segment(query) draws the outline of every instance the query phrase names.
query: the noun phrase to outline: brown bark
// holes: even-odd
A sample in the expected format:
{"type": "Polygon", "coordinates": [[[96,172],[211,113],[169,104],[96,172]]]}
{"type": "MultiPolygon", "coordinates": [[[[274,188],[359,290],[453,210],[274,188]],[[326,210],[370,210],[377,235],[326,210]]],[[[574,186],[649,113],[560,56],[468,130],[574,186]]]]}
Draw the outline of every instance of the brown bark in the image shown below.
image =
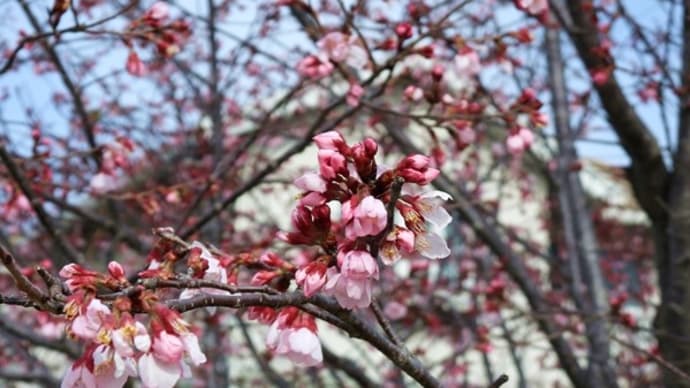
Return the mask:
{"type": "MultiPolygon", "coordinates": [[[[651,220],[656,248],[656,262],[661,300],[655,323],[658,341],[663,359],[679,370],[690,370],[690,253],[690,106],[687,92],[690,88],[690,1],[683,2],[683,37],[681,86],[678,133],[672,167],[669,171],[664,163],[661,149],[651,130],[643,123],[622,91],[614,76],[604,83],[595,87],[612,128],[617,134],[623,147],[632,160],[628,177],[633,187],[636,198],[651,220]]],[[[573,23],[568,32],[583,62],[588,69],[595,69],[605,64],[602,58],[593,54],[593,50],[601,44],[591,12],[583,11],[583,1],[568,1],[568,15],[573,23]]],[[[670,368],[664,368],[664,385],[670,387],[690,387],[690,381],[670,368]]]]}

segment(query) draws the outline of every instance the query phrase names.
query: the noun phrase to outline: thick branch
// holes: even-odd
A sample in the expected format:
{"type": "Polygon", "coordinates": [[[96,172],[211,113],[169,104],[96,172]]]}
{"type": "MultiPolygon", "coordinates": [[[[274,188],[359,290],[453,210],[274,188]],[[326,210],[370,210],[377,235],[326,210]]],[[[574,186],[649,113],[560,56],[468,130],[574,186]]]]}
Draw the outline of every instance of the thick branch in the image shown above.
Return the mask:
{"type": "MultiPolygon", "coordinates": [[[[643,122],[623,92],[613,73],[604,83],[594,85],[609,122],[619,138],[622,146],[630,157],[632,165],[630,179],[640,204],[653,221],[663,221],[667,216],[663,201],[668,183],[668,172],[664,163],[661,149],[655,137],[649,129],[643,122]]],[[[591,11],[585,11],[585,0],[573,0],[566,3],[575,28],[568,30],[569,35],[576,48],[578,53],[588,70],[602,69],[613,66],[613,58],[605,58],[595,53],[602,43],[598,33],[597,25],[593,21],[591,11]]]]}
{"type": "Polygon", "coordinates": [[[578,160],[568,109],[567,88],[563,71],[564,66],[561,55],[560,37],[557,29],[546,30],[546,46],[552,102],[558,145],[558,160],[557,179],[559,184],[558,195],[568,253],[568,262],[571,269],[573,298],[579,309],[600,318],[585,320],[587,338],[590,344],[589,355],[589,379],[596,386],[603,385],[611,387],[618,387],[610,356],[607,323],[602,317],[607,314],[608,299],[599,262],[598,249],[593,225],[590,217],[591,213],[586,204],[586,196],[577,172],[568,167],[578,160]]]}

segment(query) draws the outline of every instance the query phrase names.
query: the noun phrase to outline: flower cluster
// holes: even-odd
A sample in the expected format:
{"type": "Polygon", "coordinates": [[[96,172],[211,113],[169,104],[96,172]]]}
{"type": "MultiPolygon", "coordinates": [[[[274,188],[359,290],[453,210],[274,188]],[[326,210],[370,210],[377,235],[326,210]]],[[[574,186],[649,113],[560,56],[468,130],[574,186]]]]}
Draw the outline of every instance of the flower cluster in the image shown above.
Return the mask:
{"type": "Polygon", "coordinates": [[[317,42],[319,50],[316,54],[310,55],[304,58],[298,63],[297,68],[298,72],[302,75],[309,78],[321,78],[329,75],[334,69],[334,63],[343,63],[354,68],[362,68],[367,64],[368,60],[365,49],[358,43],[358,39],[354,36],[344,34],[340,32],[332,32],[327,34],[317,42]]]}
{"type": "MultiPolygon", "coordinates": [[[[394,169],[386,169],[376,163],[378,144],[370,137],[350,147],[339,132],[331,131],[313,137],[318,149],[319,170],[308,172],[297,178],[294,184],[303,191],[291,217],[292,231],[279,233],[279,237],[290,244],[318,247],[318,253],[302,255],[298,263],[292,264],[272,253],[265,253],[260,260],[263,269],[255,273],[250,284],[257,286],[269,285],[280,291],[287,290],[293,277],[306,296],[312,296],[320,291],[335,298],[342,307],[347,309],[366,308],[371,304],[374,281],[379,279],[379,267],[376,256],[380,256],[382,262],[389,265],[402,258],[416,259],[422,257],[437,259],[447,257],[450,253],[445,241],[437,232],[450,222],[450,216],[440,205],[451,196],[441,191],[426,191],[422,188],[438,176],[439,170],[432,167],[430,158],[420,155],[409,156],[400,161],[394,169]]],[[[321,362],[322,354],[313,317],[293,307],[278,309],[256,306],[248,309],[249,318],[271,325],[266,341],[267,345],[274,353],[286,356],[299,365],[311,366],[321,362]]]]}
{"type": "Polygon", "coordinates": [[[320,291],[335,297],[341,306],[348,309],[368,307],[371,303],[372,287],[379,276],[379,266],[374,256],[379,255],[383,263],[390,265],[400,259],[424,257],[434,259],[447,257],[450,253],[445,241],[437,232],[450,222],[450,217],[440,204],[451,197],[447,194],[439,191],[424,191],[422,187],[429,184],[440,172],[432,167],[430,158],[422,155],[414,155],[404,158],[394,169],[386,169],[378,165],[375,160],[379,145],[370,137],[350,147],[339,133],[334,131],[317,135],[314,140],[318,148],[319,171],[306,173],[295,180],[295,185],[304,191],[292,215],[292,232],[280,234],[290,244],[318,246],[324,253],[298,267],[294,278],[308,297],[320,291]]]}
{"type": "Polygon", "coordinates": [[[115,297],[109,305],[95,296],[96,289],[118,289],[127,284],[123,269],[117,262],[110,262],[107,275],[88,270],[76,264],[67,265],[60,272],[71,292],[64,310],[69,323],[67,330],[71,336],[87,343],[84,354],[69,367],[63,378],[62,387],[122,387],[129,377],[139,377],[145,387],[173,387],[180,378],[190,376],[190,365],[197,366],[206,362],[206,358],[200,349],[197,336],[192,332],[188,323],[181,318],[180,314],[157,302],[155,296],[150,291],[138,290],[132,297],[124,293],[115,297]],[[148,315],[148,326],[136,319],[134,306],[148,315]]]}
{"type": "MultiPolygon", "coordinates": [[[[127,34],[132,36],[144,43],[154,43],[159,54],[165,57],[171,57],[180,51],[180,46],[185,42],[191,33],[190,28],[188,23],[182,19],[170,20],[169,10],[168,5],[164,2],[160,1],[153,4],[151,8],[146,11],[142,17],[133,21],[128,28],[127,34]]],[[[147,72],[146,65],[141,61],[136,51],[132,48],[132,44],[127,40],[125,41],[130,48],[126,63],[126,70],[131,74],[135,76],[144,76],[147,72]]]]}

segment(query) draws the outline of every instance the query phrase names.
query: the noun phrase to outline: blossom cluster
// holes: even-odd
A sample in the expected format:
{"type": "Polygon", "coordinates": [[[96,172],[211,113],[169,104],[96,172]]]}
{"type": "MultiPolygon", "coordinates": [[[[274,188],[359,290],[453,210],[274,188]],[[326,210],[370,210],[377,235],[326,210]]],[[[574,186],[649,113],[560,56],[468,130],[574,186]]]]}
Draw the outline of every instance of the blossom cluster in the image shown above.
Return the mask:
{"type": "MultiPolygon", "coordinates": [[[[228,287],[237,285],[239,267],[262,268],[252,274],[251,285],[269,287],[280,292],[288,291],[293,279],[308,298],[319,292],[332,296],[345,309],[367,308],[371,303],[375,282],[379,279],[380,263],[390,265],[401,259],[440,259],[448,256],[450,251],[439,231],[452,220],[441,204],[451,197],[443,192],[424,189],[440,174],[428,156],[412,155],[404,158],[393,168],[386,168],[376,162],[379,144],[370,138],[349,146],[341,134],[331,131],[313,137],[318,149],[318,171],[308,172],[295,180],[295,185],[303,191],[291,217],[293,231],[280,233],[279,237],[290,244],[309,247],[298,261],[290,262],[270,251],[259,256],[249,253],[232,256],[217,255],[199,242],[187,244],[175,238],[172,230],[158,229],[162,237],[149,254],[147,268],[137,274],[140,280],[180,281],[179,301],[202,294],[228,295],[228,287]],[[186,275],[175,273],[184,255],[186,275]],[[183,288],[198,280],[196,288],[183,288]]],[[[69,335],[86,342],[86,351],[67,372],[63,381],[63,387],[92,386],[122,386],[129,376],[138,376],[146,387],[171,387],[182,377],[189,376],[190,366],[198,366],[206,361],[195,334],[177,312],[160,302],[154,288],[130,284],[120,264],[112,261],[106,274],[92,271],[75,264],[66,265],[60,273],[71,293],[65,308],[69,335]],[[111,291],[103,297],[103,289],[111,291]]],[[[254,306],[248,309],[249,318],[270,325],[265,345],[275,354],[286,356],[298,365],[311,366],[320,364],[323,358],[315,317],[293,306],[278,308],[254,306]]]]}
{"type": "MultiPolygon", "coordinates": [[[[168,5],[164,2],[160,1],[155,3],[146,11],[142,17],[133,21],[129,26],[126,35],[130,35],[138,39],[143,43],[154,43],[159,54],[165,57],[171,57],[180,51],[180,46],[185,42],[190,34],[190,28],[188,23],[182,19],[170,20],[170,14],[168,5]]],[[[135,76],[143,76],[148,72],[146,66],[140,59],[136,51],[132,47],[132,45],[127,39],[126,42],[130,49],[126,62],[126,70],[131,74],[135,76]]]]}
{"type": "MultiPolygon", "coordinates": [[[[251,283],[258,286],[270,284],[284,291],[290,285],[282,280],[292,276],[307,297],[319,292],[333,296],[344,309],[366,308],[371,304],[373,287],[379,276],[378,257],[383,264],[390,265],[401,259],[441,259],[451,253],[439,230],[449,224],[451,218],[441,204],[451,198],[447,193],[422,189],[441,173],[431,165],[431,159],[422,155],[411,155],[400,161],[395,168],[386,168],[377,164],[375,157],[378,151],[378,143],[370,137],[350,147],[340,133],[331,131],[313,137],[318,149],[319,170],[308,172],[297,178],[294,184],[303,191],[291,217],[292,231],[280,233],[278,237],[292,245],[317,247],[318,254],[303,254],[295,265],[270,252],[261,257],[261,263],[266,269],[256,272],[251,283]]],[[[271,325],[267,340],[267,346],[277,354],[285,355],[298,364],[309,366],[321,363],[322,356],[313,317],[293,307],[284,308],[278,311],[269,307],[251,307],[249,311],[249,318],[271,325]]]]}
{"type": "Polygon", "coordinates": [[[330,32],[320,39],[317,43],[319,50],[316,54],[310,55],[304,58],[298,63],[297,68],[298,72],[305,77],[314,78],[321,78],[330,75],[335,68],[334,64],[342,63],[355,68],[360,68],[365,66],[368,61],[366,50],[360,45],[356,36],[349,35],[339,32],[330,32]]]}
{"type": "Polygon", "coordinates": [[[108,304],[96,296],[96,289],[103,288],[115,290],[127,284],[123,269],[117,262],[110,262],[107,275],[86,269],[76,264],[69,264],[59,271],[71,293],[63,310],[69,322],[67,329],[69,336],[86,342],[85,352],[66,370],[61,387],[122,387],[129,377],[140,377],[144,387],[156,388],[173,387],[181,377],[191,377],[191,366],[199,366],[207,361],[199,346],[197,335],[191,330],[191,326],[175,311],[158,302],[152,292],[139,289],[132,297],[125,294],[118,295],[108,304]],[[147,315],[148,325],[135,318],[135,306],[147,315]]]}
{"type": "Polygon", "coordinates": [[[289,244],[319,246],[324,253],[301,265],[294,274],[297,282],[308,297],[321,290],[326,294],[334,296],[341,306],[348,309],[368,307],[371,302],[372,286],[379,276],[379,266],[374,256],[378,255],[383,263],[389,265],[402,258],[414,259],[420,257],[435,259],[447,257],[450,252],[443,237],[437,233],[450,222],[450,217],[440,204],[451,197],[444,192],[422,189],[439,175],[439,170],[432,167],[430,158],[422,155],[409,156],[400,161],[394,169],[388,169],[377,165],[375,158],[379,146],[371,137],[350,147],[339,132],[331,131],[313,137],[318,149],[319,171],[306,173],[295,180],[295,185],[304,191],[292,215],[293,231],[280,235],[289,244]]]}

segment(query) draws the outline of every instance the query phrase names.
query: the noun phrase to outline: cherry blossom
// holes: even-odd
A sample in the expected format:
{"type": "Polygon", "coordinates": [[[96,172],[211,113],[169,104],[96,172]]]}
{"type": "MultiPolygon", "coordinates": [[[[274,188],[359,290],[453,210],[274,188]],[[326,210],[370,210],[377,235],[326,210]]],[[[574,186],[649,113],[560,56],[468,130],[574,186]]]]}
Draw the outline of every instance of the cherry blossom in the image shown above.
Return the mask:
{"type": "MultiPolygon", "coordinates": [[[[201,279],[222,284],[227,284],[228,278],[226,269],[221,264],[219,260],[215,258],[205,246],[198,241],[194,241],[190,246],[190,256],[188,260],[190,267],[204,268],[197,274],[201,279]],[[194,262],[197,258],[200,262],[196,264],[194,262]]],[[[180,295],[180,299],[187,299],[202,293],[218,295],[224,295],[229,292],[215,288],[196,288],[194,289],[184,289],[180,295]]]]}
{"type": "Polygon", "coordinates": [[[372,279],[368,278],[356,278],[343,276],[336,268],[332,267],[327,270],[328,280],[323,290],[326,294],[334,296],[341,306],[348,309],[361,308],[365,308],[369,306],[371,302],[372,286],[372,279]]]}
{"type": "Polygon", "coordinates": [[[342,208],[343,221],[347,222],[345,230],[347,238],[353,240],[358,237],[372,235],[376,235],[382,231],[386,227],[387,221],[387,212],[384,204],[379,200],[370,196],[366,196],[353,209],[352,201],[345,202],[342,208]]]}
{"type": "Polygon", "coordinates": [[[267,347],[277,354],[285,356],[298,365],[305,366],[313,366],[321,364],[323,358],[320,341],[316,335],[316,327],[314,318],[292,307],[288,307],[283,309],[278,316],[269,329],[266,339],[267,347]]]}
{"type": "Polygon", "coordinates": [[[424,185],[429,183],[439,175],[440,171],[437,169],[431,167],[431,160],[429,157],[422,155],[413,155],[407,157],[400,162],[396,168],[397,173],[408,182],[424,185]]]}
{"type": "Polygon", "coordinates": [[[135,76],[141,76],[145,75],[147,70],[146,67],[139,57],[135,51],[131,51],[127,58],[126,66],[126,70],[131,74],[135,76]]]}
{"type": "Polygon", "coordinates": [[[478,53],[471,48],[466,46],[455,56],[454,61],[454,69],[457,74],[462,77],[471,77],[477,74],[481,69],[480,59],[478,53]]]}
{"type": "Polygon", "coordinates": [[[518,9],[524,10],[533,15],[537,15],[542,14],[548,10],[548,0],[514,0],[515,4],[518,9]]]}
{"type": "Polygon", "coordinates": [[[368,60],[366,52],[357,42],[357,38],[353,36],[349,36],[340,32],[330,32],[317,42],[317,46],[322,54],[335,62],[343,62],[355,68],[360,68],[364,66],[368,60]]]}
{"type": "Polygon", "coordinates": [[[334,67],[327,58],[325,58],[313,55],[309,55],[300,61],[297,65],[297,71],[302,75],[306,77],[313,78],[321,78],[329,75],[334,69],[334,67]]]}
{"type": "Polygon", "coordinates": [[[86,340],[91,340],[95,339],[99,331],[111,315],[110,309],[106,306],[97,298],[93,298],[85,309],[85,311],[77,316],[72,323],[69,330],[75,335],[86,340]]]}
{"type": "Polygon", "coordinates": [[[318,262],[312,262],[299,269],[296,273],[295,277],[297,284],[301,286],[306,296],[312,296],[317,292],[325,285],[327,278],[326,274],[327,268],[326,264],[316,261],[318,262]]]}

